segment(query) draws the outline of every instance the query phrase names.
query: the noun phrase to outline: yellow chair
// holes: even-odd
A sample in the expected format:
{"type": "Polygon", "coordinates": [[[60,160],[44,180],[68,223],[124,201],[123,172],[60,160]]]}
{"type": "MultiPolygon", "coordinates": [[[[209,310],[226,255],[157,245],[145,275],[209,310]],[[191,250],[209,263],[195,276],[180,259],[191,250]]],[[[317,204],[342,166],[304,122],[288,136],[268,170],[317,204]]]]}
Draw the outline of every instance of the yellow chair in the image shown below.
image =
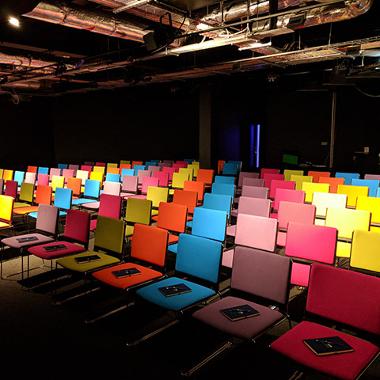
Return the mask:
{"type": "Polygon", "coordinates": [[[127,223],[125,233],[126,237],[132,236],[134,231],[134,224],[137,223],[148,225],[150,225],[151,219],[152,201],[147,199],[129,198],[127,202],[125,218],[124,218],[127,223]]]}
{"type": "Polygon", "coordinates": [[[130,164],[131,163],[130,160],[120,160],[120,165],[126,164],[130,164]]]}
{"type": "Polygon", "coordinates": [[[169,189],[166,187],[148,186],[146,199],[151,201],[152,203],[152,215],[157,215],[158,213],[159,204],[162,202],[166,202],[168,201],[169,189]]]}
{"type": "Polygon", "coordinates": [[[57,187],[62,188],[64,187],[64,183],[65,177],[61,176],[59,176],[53,175],[51,183],[52,190],[54,193],[57,187]]]}
{"type": "Polygon", "coordinates": [[[187,174],[188,176],[188,180],[192,180],[193,178],[193,171],[194,171],[192,167],[188,167],[186,168],[181,168],[179,169],[179,173],[183,174],[187,174]]]}
{"type": "Polygon", "coordinates": [[[198,174],[199,168],[199,163],[197,164],[191,163],[193,164],[188,164],[187,169],[192,169],[193,171],[193,177],[196,178],[198,174]]]}
{"type": "Polygon", "coordinates": [[[352,234],[354,230],[360,230],[369,231],[371,215],[370,211],[334,208],[328,208],[327,211],[325,226],[334,227],[338,229],[338,239],[336,256],[342,258],[349,258],[350,256],[352,234]]]}
{"type": "Polygon", "coordinates": [[[172,189],[170,189],[169,194],[172,195],[174,194],[174,189],[183,189],[185,181],[188,181],[189,179],[188,173],[181,173],[177,172],[179,173],[173,173],[172,183],[171,185],[172,189]]]}
{"type": "Polygon", "coordinates": [[[9,180],[13,180],[13,176],[14,172],[13,170],[9,170],[5,169],[3,172],[3,177],[4,181],[9,180]]]}
{"type": "Polygon", "coordinates": [[[288,181],[291,180],[291,176],[293,175],[302,176],[304,175],[304,171],[302,170],[293,170],[285,169],[283,175],[284,173],[284,180],[288,181]]]}
{"type": "Polygon", "coordinates": [[[313,199],[313,195],[315,192],[322,193],[328,193],[330,185],[329,184],[310,182],[302,182],[302,186],[301,191],[302,189],[305,193],[305,202],[307,203],[311,203],[313,199]]]}
{"type": "MultiPolygon", "coordinates": [[[[116,163],[107,163],[107,171],[108,173],[108,169],[111,168],[118,168],[118,164],[116,163]]],[[[118,174],[117,172],[116,174],[118,174]]]]}
{"type": "Polygon", "coordinates": [[[359,230],[355,230],[353,234],[351,253],[350,260],[350,267],[367,270],[379,273],[380,271],[380,234],[373,232],[363,231],[359,230]]]}
{"type": "Polygon", "coordinates": [[[90,174],[90,179],[92,180],[96,180],[100,182],[102,187],[103,179],[103,173],[99,172],[95,172],[93,170],[90,174]]]}
{"type": "Polygon", "coordinates": [[[88,178],[89,174],[88,171],[81,170],[77,170],[76,174],[76,178],[77,178],[81,179],[82,183],[83,187],[85,183],[85,182],[88,178]]]}
{"type": "Polygon", "coordinates": [[[302,190],[302,184],[305,182],[313,182],[313,177],[309,176],[293,175],[291,175],[290,180],[295,182],[296,184],[296,190],[302,190]]]}
{"type": "Polygon", "coordinates": [[[356,206],[358,196],[368,196],[368,191],[369,191],[368,187],[364,186],[342,185],[338,185],[337,189],[337,193],[340,194],[346,194],[347,196],[347,207],[350,208],[355,208],[356,206]]]}
{"type": "Polygon", "coordinates": [[[104,176],[105,171],[105,167],[101,166],[94,166],[93,168],[93,172],[99,172],[103,174],[104,176]]]}
{"type": "Polygon", "coordinates": [[[347,198],[346,194],[325,193],[319,192],[314,192],[313,195],[312,204],[316,206],[316,218],[326,218],[326,213],[328,208],[339,208],[343,209],[346,208],[347,198]]]}
{"type": "Polygon", "coordinates": [[[0,169],[0,179],[3,178],[4,169],[0,169]]]}
{"type": "Polygon", "coordinates": [[[359,210],[366,210],[370,212],[371,212],[371,225],[370,230],[376,232],[380,233],[380,198],[363,196],[358,196],[357,200],[356,209],[359,210]]]}
{"type": "MultiPolygon", "coordinates": [[[[34,198],[34,184],[23,182],[20,189],[19,202],[14,202],[14,209],[28,207],[32,205],[34,198]]],[[[15,213],[17,213],[16,211],[15,209],[15,213]]]]}
{"type": "Polygon", "coordinates": [[[14,206],[14,198],[9,196],[4,195],[0,195],[0,229],[6,229],[12,227],[12,218],[14,206]]]}

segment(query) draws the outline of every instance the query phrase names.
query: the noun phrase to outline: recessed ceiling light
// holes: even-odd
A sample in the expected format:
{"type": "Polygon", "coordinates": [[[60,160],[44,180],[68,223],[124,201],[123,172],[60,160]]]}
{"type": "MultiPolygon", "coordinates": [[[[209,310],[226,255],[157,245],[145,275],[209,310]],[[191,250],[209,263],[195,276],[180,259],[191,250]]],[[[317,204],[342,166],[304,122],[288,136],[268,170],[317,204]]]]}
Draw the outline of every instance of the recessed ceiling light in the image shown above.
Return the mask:
{"type": "Polygon", "coordinates": [[[17,18],[13,16],[9,16],[8,19],[8,23],[14,27],[17,28],[21,27],[20,26],[20,20],[17,18]]]}

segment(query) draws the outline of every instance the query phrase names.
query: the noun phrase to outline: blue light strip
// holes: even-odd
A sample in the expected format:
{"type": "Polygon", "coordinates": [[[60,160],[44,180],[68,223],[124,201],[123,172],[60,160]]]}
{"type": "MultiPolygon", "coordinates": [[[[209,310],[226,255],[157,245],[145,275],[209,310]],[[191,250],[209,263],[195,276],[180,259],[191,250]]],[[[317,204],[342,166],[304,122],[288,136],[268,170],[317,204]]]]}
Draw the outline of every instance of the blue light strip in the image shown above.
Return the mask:
{"type": "Polygon", "coordinates": [[[249,166],[252,167],[254,166],[255,145],[254,143],[255,137],[255,127],[252,123],[250,126],[250,151],[249,162],[249,166]]]}
{"type": "Polygon", "coordinates": [[[256,168],[259,168],[260,162],[260,128],[261,128],[260,124],[257,124],[257,132],[256,149],[256,168]]]}

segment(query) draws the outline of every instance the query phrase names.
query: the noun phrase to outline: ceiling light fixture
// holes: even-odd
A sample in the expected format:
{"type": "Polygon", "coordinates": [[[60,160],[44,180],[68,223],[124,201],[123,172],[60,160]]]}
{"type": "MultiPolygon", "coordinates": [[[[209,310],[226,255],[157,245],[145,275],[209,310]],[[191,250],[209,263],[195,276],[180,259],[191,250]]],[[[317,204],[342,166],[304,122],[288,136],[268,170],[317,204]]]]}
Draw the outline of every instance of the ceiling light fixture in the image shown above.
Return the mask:
{"type": "Polygon", "coordinates": [[[117,14],[124,11],[134,7],[136,7],[147,4],[151,2],[151,0],[125,0],[121,1],[126,4],[125,5],[114,9],[112,13],[117,14]]]}
{"type": "Polygon", "coordinates": [[[20,26],[20,20],[16,17],[13,16],[9,16],[8,19],[8,23],[12,26],[16,28],[19,28],[20,26]]]}

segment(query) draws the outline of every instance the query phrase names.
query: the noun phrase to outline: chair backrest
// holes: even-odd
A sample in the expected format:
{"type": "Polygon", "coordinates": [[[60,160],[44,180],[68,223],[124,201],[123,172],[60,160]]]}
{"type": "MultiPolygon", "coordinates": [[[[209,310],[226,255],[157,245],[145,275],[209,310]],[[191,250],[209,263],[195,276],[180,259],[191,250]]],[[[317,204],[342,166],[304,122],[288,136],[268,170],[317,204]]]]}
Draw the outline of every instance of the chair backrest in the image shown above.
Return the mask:
{"type": "Polygon", "coordinates": [[[209,209],[201,207],[195,207],[194,212],[192,230],[192,235],[204,237],[215,240],[221,241],[225,240],[226,233],[227,219],[227,213],[224,211],[209,209]]]}
{"type": "Polygon", "coordinates": [[[189,178],[187,174],[185,173],[174,173],[172,179],[172,185],[171,183],[172,188],[184,189],[184,182],[189,180],[189,178]]]}
{"type": "Polygon", "coordinates": [[[51,182],[53,178],[53,176],[61,176],[61,169],[59,168],[50,168],[49,178],[51,182]]]}
{"type": "Polygon", "coordinates": [[[24,201],[26,202],[33,203],[34,197],[34,184],[26,183],[24,182],[21,186],[19,198],[20,201],[24,201]]]}
{"type": "Polygon", "coordinates": [[[338,185],[337,192],[339,194],[346,194],[347,196],[347,207],[355,208],[356,206],[358,196],[368,196],[368,187],[364,186],[342,185],[338,185]]]}
{"type": "Polygon", "coordinates": [[[213,182],[214,172],[216,172],[212,169],[199,169],[197,179],[197,181],[203,182],[206,185],[211,185],[213,182]]]}
{"type": "Polygon", "coordinates": [[[356,178],[352,179],[352,185],[355,186],[363,186],[368,187],[368,196],[375,197],[377,196],[377,191],[380,185],[380,180],[372,179],[354,179],[356,178]]]}
{"type": "Polygon", "coordinates": [[[121,191],[121,184],[118,182],[111,182],[105,181],[103,185],[103,193],[106,194],[119,196],[121,191]]]}
{"type": "Polygon", "coordinates": [[[329,193],[329,189],[330,185],[328,184],[323,183],[307,182],[303,182],[302,185],[302,189],[305,193],[305,202],[311,203],[313,198],[313,194],[316,192],[323,193],[329,193]]]}
{"type": "Polygon", "coordinates": [[[186,191],[197,192],[197,197],[198,201],[203,202],[205,189],[205,185],[203,182],[197,181],[185,181],[184,186],[184,190],[186,191]]]}
{"type": "Polygon", "coordinates": [[[272,206],[274,210],[278,210],[280,202],[285,201],[299,203],[304,203],[305,197],[305,192],[301,190],[291,190],[279,188],[276,191],[274,201],[272,206]]]}
{"type": "Polygon", "coordinates": [[[5,188],[4,195],[10,196],[16,199],[17,196],[18,184],[16,181],[10,180],[6,180],[5,183],[5,188]]]}
{"type": "Polygon", "coordinates": [[[235,176],[237,175],[239,170],[240,170],[241,163],[239,162],[226,162],[223,167],[222,174],[225,175],[230,175],[235,176]]]}
{"type": "Polygon", "coordinates": [[[238,187],[241,188],[243,184],[243,179],[246,178],[259,178],[259,173],[255,172],[248,172],[242,171],[239,173],[238,182],[238,187]]]}
{"type": "Polygon", "coordinates": [[[373,180],[380,180],[380,174],[365,174],[364,177],[364,179],[373,180]]]}
{"type": "Polygon", "coordinates": [[[148,165],[148,170],[152,171],[150,172],[152,173],[161,171],[161,168],[159,166],[153,165],[148,165]]]}
{"type": "Polygon", "coordinates": [[[64,178],[63,176],[59,176],[53,175],[52,177],[51,186],[54,193],[56,189],[56,188],[60,187],[64,187],[64,178]]]}
{"type": "Polygon", "coordinates": [[[15,180],[18,184],[18,186],[22,186],[20,185],[24,182],[25,172],[23,171],[15,171],[14,174],[14,182],[15,180]]]}
{"type": "Polygon", "coordinates": [[[268,198],[269,189],[265,187],[250,186],[244,185],[243,184],[241,196],[257,198],[261,198],[266,199],[268,198]]]}
{"type": "Polygon", "coordinates": [[[198,174],[199,168],[199,163],[194,163],[194,162],[190,164],[188,164],[187,168],[192,169],[193,173],[193,178],[196,178],[198,174]]]}
{"type": "Polygon", "coordinates": [[[75,176],[75,171],[72,169],[63,169],[62,171],[62,175],[65,179],[65,182],[67,182],[69,178],[74,178],[75,176]]]}
{"type": "Polygon", "coordinates": [[[9,196],[5,195],[0,195],[0,220],[7,223],[11,223],[12,219],[13,210],[14,204],[14,197],[9,196]]]}
{"type": "Polygon", "coordinates": [[[380,235],[378,232],[355,230],[353,234],[351,250],[350,261],[350,267],[366,270],[378,273],[380,273],[380,235]]]}
{"type": "Polygon", "coordinates": [[[326,215],[328,208],[346,208],[347,200],[347,195],[343,194],[330,193],[326,193],[314,192],[313,195],[312,204],[316,206],[316,216],[324,218],[326,215]]]}
{"type": "Polygon", "coordinates": [[[233,199],[235,195],[235,185],[231,184],[219,183],[213,183],[211,192],[215,194],[222,194],[231,196],[233,199]]]}
{"type": "Polygon", "coordinates": [[[279,229],[287,229],[289,223],[293,222],[306,224],[313,225],[315,220],[316,208],[314,205],[283,201],[279,204],[278,217],[279,229]]]}
{"type": "Polygon", "coordinates": [[[380,198],[369,197],[363,196],[358,196],[357,200],[356,209],[359,210],[366,210],[370,212],[371,212],[371,224],[379,224],[380,222],[380,198]]]}
{"type": "Polygon", "coordinates": [[[169,181],[169,175],[167,172],[157,171],[153,171],[152,174],[152,178],[157,178],[158,180],[158,186],[163,187],[168,187],[169,181]]]}
{"type": "Polygon", "coordinates": [[[283,175],[284,173],[284,180],[288,181],[291,180],[291,176],[294,175],[298,176],[302,176],[304,175],[304,171],[302,170],[295,170],[285,169],[283,175]]]}
{"type": "Polygon", "coordinates": [[[94,237],[94,247],[99,249],[103,249],[120,255],[123,253],[124,243],[125,229],[125,225],[123,221],[119,219],[110,218],[103,216],[98,215],[96,227],[94,237]]]}
{"type": "Polygon", "coordinates": [[[343,185],[344,183],[344,178],[326,177],[319,177],[318,182],[321,183],[328,183],[330,186],[330,193],[336,193],[337,191],[338,185],[343,185]]]}
{"type": "Polygon", "coordinates": [[[101,182],[97,180],[89,179],[88,178],[85,182],[84,193],[84,197],[88,197],[96,199],[99,197],[100,192],[101,182]]]}
{"type": "Polygon", "coordinates": [[[100,185],[103,181],[103,174],[100,172],[91,172],[90,175],[90,180],[94,180],[99,181],[100,185]]]}
{"type": "Polygon", "coordinates": [[[151,175],[151,172],[148,170],[140,170],[142,169],[138,170],[137,174],[138,180],[138,184],[141,185],[143,181],[143,178],[148,177],[152,176],[151,175]]]}
{"type": "Polygon", "coordinates": [[[198,195],[198,193],[193,191],[188,191],[176,189],[174,192],[173,197],[173,203],[184,205],[187,207],[187,210],[189,214],[193,214],[194,210],[194,209],[197,205],[198,195]]]}
{"type": "Polygon", "coordinates": [[[229,218],[230,216],[232,204],[232,197],[229,195],[219,194],[209,193],[205,193],[204,198],[203,207],[205,208],[224,211],[227,212],[227,217],[229,218]]]}
{"type": "Polygon", "coordinates": [[[61,169],[66,169],[68,166],[68,164],[60,163],[59,164],[58,162],[57,167],[61,169]]]}
{"type": "Polygon", "coordinates": [[[252,215],[239,214],[237,220],[235,239],[235,244],[264,250],[267,251],[274,252],[276,245],[277,229],[278,223],[276,219],[252,215]]]}
{"type": "Polygon", "coordinates": [[[109,172],[106,174],[106,178],[105,181],[111,182],[115,182],[120,183],[120,174],[110,173],[109,172]]]}
{"type": "Polygon", "coordinates": [[[291,175],[290,180],[295,182],[296,184],[296,190],[302,190],[303,183],[306,182],[313,182],[313,177],[309,176],[293,175],[291,175]]]}
{"type": "Polygon", "coordinates": [[[80,178],[82,182],[82,185],[85,185],[85,183],[89,176],[89,172],[84,170],[77,170],[76,173],[76,178],[80,178]]]}
{"type": "Polygon", "coordinates": [[[244,214],[260,216],[265,217],[269,217],[270,213],[271,206],[271,202],[269,199],[265,199],[246,197],[241,196],[239,199],[238,210],[238,214],[244,214]]]}
{"type": "Polygon", "coordinates": [[[279,180],[284,181],[284,176],[283,174],[275,173],[268,173],[263,175],[265,176],[263,177],[264,181],[264,186],[268,188],[271,188],[271,184],[273,180],[279,180]]]}
{"type": "MultiPolygon", "coordinates": [[[[245,186],[266,187],[265,186],[265,180],[263,179],[257,178],[253,178],[248,177],[244,178],[242,183],[242,187],[245,186]]],[[[233,178],[235,177],[230,177],[233,178]]]]}
{"type": "Polygon", "coordinates": [[[190,168],[186,167],[186,169],[184,166],[183,168],[179,168],[179,169],[178,173],[182,174],[187,175],[187,179],[185,180],[192,180],[193,178],[193,170],[190,166],[190,168]]]}
{"type": "Polygon", "coordinates": [[[129,198],[127,202],[125,218],[126,221],[132,223],[138,223],[148,225],[150,224],[152,204],[151,200],[143,199],[129,198]]]}
{"type": "Polygon", "coordinates": [[[231,184],[235,184],[235,177],[231,176],[228,176],[216,175],[214,179],[214,183],[220,183],[231,184]]]}
{"type": "Polygon", "coordinates": [[[155,177],[144,177],[142,181],[142,185],[141,192],[143,194],[147,194],[148,187],[151,186],[158,187],[159,185],[159,179],[155,177]]]}
{"type": "Polygon", "coordinates": [[[35,202],[38,204],[43,204],[50,205],[52,200],[52,189],[50,186],[46,185],[37,185],[36,191],[36,195],[35,202]]]}
{"type": "Polygon", "coordinates": [[[71,189],[73,191],[73,195],[79,196],[81,193],[81,187],[82,183],[80,178],[69,177],[67,180],[67,188],[71,189]]]}
{"type": "Polygon", "coordinates": [[[175,168],[168,166],[164,167],[162,167],[162,172],[167,173],[169,178],[169,181],[171,181],[174,173],[175,173],[175,168]]]}
{"type": "Polygon", "coordinates": [[[104,193],[100,195],[100,200],[98,214],[99,215],[105,216],[111,218],[120,219],[121,215],[122,203],[122,197],[116,195],[104,194],[104,193]]]}
{"type": "Polygon", "coordinates": [[[353,179],[358,179],[360,178],[360,174],[359,173],[341,172],[336,172],[335,175],[336,178],[343,178],[344,180],[344,184],[347,185],[351,185],[353,179]]]}
{"type": "Polygon", "coordinates": [[[67,214],[66,219],[63,236],[86,245],[88,245],[89,240],[90,220],[90,214],[86,212],[77,210],[68,210],[67,214]]]}
{"type": "Polygon", "coordinates": [[[324,177],[330,177],[331,175],[331,173],[326,171],[308,171],[307,175],[313,177],[313,182],[319,182],[319,178],[324,177]]]}
{"type": "Polygon", "coordinates": [[[124,192],[137,193],[138,187],[138,178],[137,176],[133,176],[125,175],[127,176],[123,176],[122,187],[122,191],[124,192]]]}
{"type": "Polygon", "coordinates": [[[27,165],[27,172],[33,173],[37,173],[38,168],[37,166],[33,166],[29,165],[28,167],[27,165]]]}
{"type": "MultiPolygon", "coordinates": [[[[117,175],[118,177],[120,182],[120,169],[117,167],[107,166],[107,174],[113,175],[117,175]]],[[[117,177],[111,177],[116,179],[117,177]]]]}
{"type": "Polygon", "coordinates": [[[13,176],[14,172],[13,170],[4,169],[3,173],[3,177],[4,181],[8,181],[13,180],[13,176]]]}
{"type": "Polygon", "coordinates": [[[376,277],[363,274],[322,264],[314,263],[312,267],[306,305],[306,311],[313,314],[341,323],[346,324],[361,330],[378,335],[380,334],[380,309],[378,300],[380,299],[380,279],[376,277]]]}
{"type": "Polygon", "coordinates": [[[49,174],[49,168],[47,167],[38,167],[38,174],[49,174]]]}
{"type": "Polygon", "coordinates": [[[361,210],[344,209],[336,208],[327,208],[326,220],[325,225],[327,226],[334,227],[338,229],[338,238],[343,239],[347,239],[351,240],[353,231],[358,229],[368,231],[369,229],[371,214],[369,211],[361,210]]]}
{"type": "Polygon", "coordinates": [[[280,173],[280,169],[272,168],[261,168],[260,171],[260,178],[264,178],[264,175],[267,174],[276,174],[280,173]]]}
{"type": "Polygon", "coordinates": [[[36,180],[36,173],[28,172],[27,173],[26,171],[25,176],[24,182],[28,183],[35,184],[36,180]]]}
{"type": "Polygon", "coordinates": [[[295,190],[295,185],[296,185],[294,181],[276,180],[272,180],[270,186],[269,194],[269,198],[274,199],[276,194],[276,190],[278,189],[282,189],[295,190]]]}
{"type": "Polygon", "coordinates": [[[68,168],[74,170],[74,174],[75,176],[78,169],[79,169],[79,165],[75,164],[69,164],[68,168]]]}
{"type": "Polygon", "coordinates": [[[160,187],[149,186],[147,192],[147,194],[146,199],[151,201],[152,203],[152,207],[154,208],[158,208],[161,202],[167,202],[169,194],[169,190],[168,188],[160,187]]]}
{"type": "Polygon", "coordinates": [[[234,252],[231,280],[231,288],[275,302],[281,305],[287,304],[289,295],[290,274],[292,263],[290,258],[275,254],[271,254],[252,248],[237,246],[234,252]]]}
{"type": "Polygon", "coordinates": [[[41,204],[38,208],[38,213],[36,223],[36,229],[40,231],[46,232],[50,234],[55,235],[57,231],[58,221],[59,210],[57,207],[46,204],[41,204]]]}
{"type": "Polygon", "coordinates": [[[48,174],[40,173],[39,173],[37,177],[37,183],[40,185],[49,185],[49,176],[48,174]]]}
{"type": "Polygon", "coordinates": [[[179,238],[175,269],[179,272],[201,279],[214,284],[218,284],[221,265],[222,249],[222,244],[219,242],[197,236],[186,234],[181,234],[179,238]]]}
{"type": "Polygon", "coordinates": [[[0,195],[3,194],[4,186],[4,181],[1,177],[0,179],[0,195]]]}
{"type": "Polygon", "coordinates": [[[168,239],[168,231],[154,226],[148,226],[140,224],[135,224],[131,248],[131,257],[152,264],[162,267],[164,267],[166,262],[166,258],[168,239]]]}
{"type": "Polygon", "coordinates": [[[57,188],[55,193],[54,202],[54,206],[61,209],[68,210],[71,208],[72,202],[72,190],[67,188],[57,188]]]}
{"type": "Polygon", "coordinates": [[[161,202],[159,206],[159,210],[157,223],[157,227],[165,229],[171,231],[180,233],[185,231],[186,225],[187,213],[187,209],[186,205],[173,203],[161,202]]]}
{"type": "Polygon", "coordinates": [[[124,168],[122,169],[121,170],[121,175],[123,179],[124,177],[125,176],[134,176],[134,169],[128,168],[124,168]]]}

